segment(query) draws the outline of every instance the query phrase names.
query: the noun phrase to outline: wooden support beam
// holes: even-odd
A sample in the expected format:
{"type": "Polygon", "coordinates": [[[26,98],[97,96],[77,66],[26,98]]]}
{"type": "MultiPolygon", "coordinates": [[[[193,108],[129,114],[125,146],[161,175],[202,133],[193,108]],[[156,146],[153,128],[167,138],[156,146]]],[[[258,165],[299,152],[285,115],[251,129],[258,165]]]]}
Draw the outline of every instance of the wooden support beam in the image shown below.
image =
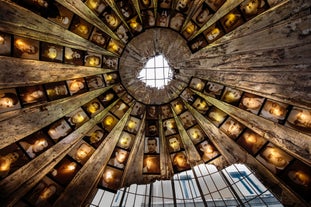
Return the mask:
{"type": "Polygon", "coordinates": [[[174,115],[174,117],[181,139],[182,142],[186,152],[187,158],[189,162],[192,167],[198,164],[198,163],[202,163],[202,160],[200,155],[197,150],[188,134],[184,128],[179,118],[176,114],[174,110],[172,110],[174,115]]]}
{"type": "Polygon", "coordinates": [[[114,70],[82,66],[77,66],[66,64],[24,59],[19,58],[7,57],[1,57],[0,60],[1,69],[0,78],[0,88],[8,88],[24,86],[40,84],[51,82],[55,82],[84,77],[106,73],[114,71],[114,70]]]}
{"type": "MultiPolygon", "coordinates": [[[[311,94],[309,93],[311,89],[311,73],[310,69],[302,69],[299,71],[295,69],[287,69],[277,68],[279,69],[243,70],[206,70],[192,71],[192,75],[196,77],[200,77],[205,80],[223,84],[224,85],[238,89],[261,96],[292,105],[308,108],[311,106],[311,94]]],[[[191,75],[187,71],[182,71],[180,75],[184,74],[191,75]]]]}
{"type": "Polygon", "coordinates": [[[300,17],[301,16],[289,18],[271,26],[258,31],[258,30],[246,35],[239,33],[239,38],[233,39],[222,44],[217,45],[209,47],[201,50],[192,57],[206,56],[208,54],[209,58],[213,56],[215,57],[219,56],[237,54],[253,52],[255,48],[256,51],[264,50],[268,50],[281,48],[288,47],[295,47],[298,45],[306,44],[311,42],[311,38],[310,35],[307,35],[309,30],[311,29],[311,25],[306,23],[311,21],[311,14],[305,14],[304,16],[300,17]]]}
{"type": "Polygon", "coordinates": [[[83,203],[87,196],[92,190],[92,189],[100,180],[105,167],[107,164],[112,154],[124,127],[129,116],[131,110],[128,110],[122,118],[118,123],[112,130],[97,149],[79,171],[64,191],[62,195],[58,198],[53,206],[58,207],[63,207],[65,203],[67,206],[79,206],[83,203]],[[77,185],[79,189],[79,193],[77,195],[77,185]]]}
{"type": "Polygon", "coordinates": [[[88,22],[92,24],[102,31],[104,32],[114,39],[119,40],[119,37],[106,25],[103,22],[99,17],[95,15],[95,13],[88,8],[84,3],[83,1],[69,0],[56,0],[56,2],[57,2],[73,12],[88,22]]]}
{"type": "Polygon", "coordinates": [[[85,132],[91,129],[96,123],[93,120],[88,122],[78,129],[59,142],[23,167],[16,171],[5,179],[0,182],[1,196],[5,201],[5,206],[12,206],[22,197],[43,178],[46,174],[50,172],[57,163],[63,159],[77,142],[83,138],[85,132]]]}
{"type": "Polygon", "coordinates": [[[145,119],[146,115],[145,114],[143,118],[141,121],[141,125],[136,136],[135,141],[132,148],[128,158],[126,166],[124,170],[123,176],[121,181],[121,185],[125,187],[130,185],[134,183],[137,184],[143,184],[144,182],[142,174],[143,167],[143,163],[145,140],[145,119]]]}
{"type": "Polygon", "coordinates": [[[113,104],[108,107],[85,123],[80,127],[65,138],[40,155],[36,158],[0,182],[1,197],[5,198],[5,206],[12,206],[33,187],[49,172],[53,169],[55,165],[65,157],[71,150],[86,134],[90,130],[102,119],[113,106],[113,104]]]}
{"type": "Polygon", "coordinates": [[[276,123],[239,108],[223,102],[212,97],[206,95],[199,92],[195,92],[200,96],[204,98],[205,100],[224,112],[264,138],[269,141],[286,151],[293,156],[301,160],[310,165],[311,165],[311,137],[307,135],[287,127],[276,123]]]}
{"type": "Polygon", "coordinates": [[[0,122],[0,143],[1,149],[35,132],[66,115],[82,105],[83,105],[100,95],[111,87],[99,89],[89,92],[75,96],[62,99],[55,102],[48,102],[32,108],[26,108],[21,111],[21,113],[16,116],[9,119],[4,120],[0,122]]]}
{"type": "Polygon", "coordinates": [[[235,142],[213,124],[209,121],[201,114],[191,106],[187,103],[185,103],[187,107],[192,113],[204,131],[220,152],[222,155],[230,164],[243,163],[245,164],[256,172],[256,174],[266,187],[270,190],[279,198],[283,205],[287,206],[294,206],[298,207],[303,206],[307,207],[309,205],[304,201],[290,189],[272,173],[251,155],[243,149],[235,142]]]}
{"type": "Polygon", "coordinates": [[[310,48],[311,42],[307,43],[308,42],[300,44],[300,43],[293,47],[287,47],[272,49],[261,51],[255,51],[238,54],[229,54],[215,57],[211,55],[203,57],[193,57],[190,59],[183,62],[179,63],[179,66],[185,68],[190,68],[194,70],[231,70],[232,72],[238,70],[271,70],[283,69],[284,70],[289,70],[289,69],[298,71],[306,69],[310,69],[311,62],[310,57],[311,50],[310,48]]]}
{"type": "Polygon", "coordinates": [[[225,2],[218,10],[200,29],[192,38],[196,37],[197,35],[201,33],[217,21],[222,17],[228,13],[233,9],[239,5],[244,0],[236,0],[234,1],[225,1],[225,2]]]}
{"type": "Polygon", "coordinates": [[[38,40],[77,49],[84,50],[100,54],[111,56],[115,56],[114,54],[95,44],[83,38],[44,18],[14,3],[9,0],[2,0],[0,3],[0,31],[17,35],[38,40]]]}

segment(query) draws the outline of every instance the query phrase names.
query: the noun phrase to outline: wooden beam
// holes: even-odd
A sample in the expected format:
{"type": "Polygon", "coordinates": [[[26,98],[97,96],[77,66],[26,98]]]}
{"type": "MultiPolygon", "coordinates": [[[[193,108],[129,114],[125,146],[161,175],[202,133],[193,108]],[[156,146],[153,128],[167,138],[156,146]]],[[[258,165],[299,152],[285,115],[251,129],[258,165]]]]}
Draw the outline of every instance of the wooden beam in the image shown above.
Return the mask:
{"type": "Polygon", "coordinates": [[[1,70],[0,77],[0,88],[8,88],[42,84],[51,82],[55,82],[84,77],[106,73],[114,71],[114,70],[82,66],[77,66],[66,64],[24,59],[20,58],[6,57],[1,57],[0,60],[1,70]]]}
{"type": "Polygon", "coordinates": [[[123,176],[121,182],[123,187],[124,186],[128,186],[134,183],[137,184],[143,184],[144,182],[142,174],[143,167],[143,163],[145,139],[145,119],[146,115],[144,113],[144,116],[141,121],[141,125],[136,136],[135,141],[132,148],[128,158],[126,166],[124,170],[123,176]]]}
{"type": "Polygon", "coordinates": [[[287,206],[294,206],[298,207],[303,206],[307,207],[309,205],[304,201],[297,195],[291,190],[280,180],[271,172],[252,156],[243,149],[235,142],[202,115],[191,106],[187,103],[185,103],[187,107],[192,113],[204,131],[220,152],[222,155],[230,164],[243,163],[252,169],[255,170],[256,174],[267,188],[273,192],[281,201],[283,205],[287,206]]]}
{"type": "Polygon", "coordinates": [[[197,150],[188,134],[184,128],[179,118],[176,114],[174,110],[172,110],[174,115],[174,117],[181,139],[182,142],[186,152],[187,158],[189,162],[189,163],[192,167],[198,164],[198,163],[202,163],[202,160],[200,155],[197,150]]]}
{"type": "Polygon", "coordinates": [[[299,16],[295,16],[282,21],[269,27],[258,30],[248,34],[249,35],[244,35],[240,33],[239,37],[218,45],[214,45],[201,50],[192,56],[197,57],[206,56],[207,53],[209,57],[215,56],[213,57],[219,56],[236,54],[247,53],[253,52],[254,50],[259,51],[275,49],[287,47],[296,47],[297,45],[301,45],[306,44],[311,42],[311,38],[310,35],[307,35],[309,30],[311,29],[311,25],[307,23],[311,21],[311,14],[305,14],[301,17],[299,16]]]}
{"type": "Polygon", "coordinates": [[[206,95],[199,92],[195,92],[200,96],[204,98],[205,100],[224,112],[264,138],[269,141],[286,151],[293,156],[301,160],[310,165],[311,165],[311,153],[310,155],[311,147],[311,137],[307,135],[287,127],[276,123],[239,108],[223,102],[212,97],[206,95]]]}
{"type": "Polygon", "coordinates": [[[92,189],[100,180],[105,167],[107,164],[112,154],[124,127],[129,116],[131,110],[128,110],[122,118],[118,123],[112,130],[97,149],[83,166],[75,176],[59,198],[56,201],[53,206],[58,207],[63,207],[65,203],[68,206],[79,206],[83,203],[87,196],[92,190],[92,189]],[[79,193],[77,195],[77,185],[79,189],[79,193]]]}
{"type": "Polygon", "coordinates": [[[77,35],[50,21],[14,3],[9,0],[2,0],[0,3],[0,31],[42,41],[69,47],[82,50],[85,50],[96,53],[111,56],[115,56],[114,54],[77,35]]]}
{"type": "Polygon", "coordinates": [[[99,89],[89,92],[75,96],[62,99],[55,102],[48,102],[32,108],[26,108],[18,115],[9,119],[4,120],[0,122],[0,143],[1,149],[35,132],[66,115],[82,105],[83,105],[95,98],[109,89],[111,87],[99,89]]]}
{"type": "Polygon", "coordinates": [[[233,70],[229,69],[217,70],[202,70],[187,72],[189,71],[182,71],[181,75],[200,77],[205,80],[223,84],[224,85],[242,90],[250,93],[254,93],[260,96],[266,97],[284,103],[309,108],[311,104],[311,95],[309,92],[311,89],[311,69],[285,69],[279,68],[274,70],[267,68],[268,69],[254,70],[233,70]]]}
{"type": "Polygon", "coordinates": [[[90,130],[102,119],[113,106],[113,104],[108,107],[85,123],[80,127],[65,138],[40,155],[36,158],[0,182],[1,192],[1,197],[5,198],[6,204],[5,206],[12,206],[33,187],[49,172],[53,169],[55,165],[65,157],[71,150],[86,134],[90,130]]]}
{"type": "Polygon", "coordinates": [[[83,2],[84,1],[68,0],[56,0],[56,2],[57,2],[73,12],[88,22],[92,24],[102,31],[104,32],[114,39],[119,40],[119,37],[106,25],[103,22],[99,17],[95,15],[95,13],[88,8],[83,2]]]}
{"type": "Polygon", "coordinates": [[[82,139],[86,131],[90,130],[96,123],[92,120],[93,121],[89,121],[72,133],[49,149],[23,167],[16,171],[5,179],[0,182],[1,196],[5,201],[5,206],[12,206],[34,186],[48,173],[50,172],[57,163],[63,159],[77,142],[82,139]]]}
{"type": "Polygon", "coordinates": [[[225,2],[217,11],[200,29],[191,39],[192,39],[205,30],[217,21],[228,13],[233,9],[239,5],[244,0],[236,0],[234,1],[225,1],[225,2]]]}

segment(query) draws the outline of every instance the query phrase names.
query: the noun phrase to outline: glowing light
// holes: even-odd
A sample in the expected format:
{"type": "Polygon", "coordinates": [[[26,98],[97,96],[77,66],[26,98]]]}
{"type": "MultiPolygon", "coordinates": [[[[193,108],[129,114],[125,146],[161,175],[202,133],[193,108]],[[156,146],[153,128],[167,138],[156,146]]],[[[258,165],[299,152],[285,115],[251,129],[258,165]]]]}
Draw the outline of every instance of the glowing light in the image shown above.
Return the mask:
{"type": "Polygon", "coordinates": [[[250,134],[249,133],[246,139],[247,142],[252,144],[256,143],[257,140],[255,136],[256,135],[250,134]]]}
{"type": "Polygon", "coordinates": [[[77,164],[73,162],[72,161],[69,165],[68,163],[66,170],[70,171],[74,171],[76,168],[77,164]]]}
{"type": "Polygon", "coordinates": [[[114,121],[113,117],[109,116],[107,116],[104,121],[104,124],[107,126],[111,126],[112,125],[114,121]]]}
{"type": "Polygon", "coordinates": [[[130,120],[128,124],[128,128],[132,129],[135,128],[136,124],[136,122],[135,122],[131,120],[130,120]]]}

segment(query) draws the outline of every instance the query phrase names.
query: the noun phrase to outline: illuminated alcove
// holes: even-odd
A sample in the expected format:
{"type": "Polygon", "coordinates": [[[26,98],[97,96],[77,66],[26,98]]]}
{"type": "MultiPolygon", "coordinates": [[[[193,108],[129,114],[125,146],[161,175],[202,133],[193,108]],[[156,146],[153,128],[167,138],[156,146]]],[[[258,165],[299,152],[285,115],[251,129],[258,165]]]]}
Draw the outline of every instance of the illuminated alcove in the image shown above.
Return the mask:
{"type": "MultiPolygon", "coordinates": [[[[208,192],[215,184],[204,184],[199,173],[191,182],[199,188],[188,193],[197,193],[198,199],[190,196],[189,206],[238,205],[254,206],[258,199],[265,203],[266,192],[270,192],[285,206],[310,206],[311,179],[310,132],[311,121],[310,96],[310,2],[286,0],[190,1],[142,1],[138,0],[126,1],[91,0],[70,2],[66,0],[46,1],[16,1],[0,1],[0,149],[0,196],[4,206],[80,206],[89,205],[98,198],[97,190],[106,192],[99,203],[109,194],[119,198],[117,205],[121,206],[125,198],[137,194],[132,192],[144,188],[137,196],[144,196],[144,206],[162,205],[155,190],[165,190],[162,184],[174,182],[181,186],[185,175],[194,175],[198,166],[213,165],[212,175],[221,174],[226,187],[208,192]],[[170,82],[159,89],[147,86],[138,75],[149,59],[161,54],[166,59],[171,70],[170,82]],[[255,198],[240,195],[244,178],[236,184],[231,183],[231,177],[226,174],[234,163],[244,163],[250,170],[250,177],[255,176],[268,189],[256,194],[255,198]],[[228,201],[221,194],[229,190],[233,198],[228,201]],[[201,198],[205,193],[212,195],[203,202],[201,198]]],[[[176,197],[167,202],[176,206],[181,201],[186,207],[188,202],[176,197]]],[[[177,196],[178,188],[171,185],[172,192],[177,196]]],[[[240,175],[244,167],[235,166],[240,175]]],[[[268,202],[260,205],[269,206],[268,202]]],[[[166,196],[161,195],[162,202],[166,196]]]]}

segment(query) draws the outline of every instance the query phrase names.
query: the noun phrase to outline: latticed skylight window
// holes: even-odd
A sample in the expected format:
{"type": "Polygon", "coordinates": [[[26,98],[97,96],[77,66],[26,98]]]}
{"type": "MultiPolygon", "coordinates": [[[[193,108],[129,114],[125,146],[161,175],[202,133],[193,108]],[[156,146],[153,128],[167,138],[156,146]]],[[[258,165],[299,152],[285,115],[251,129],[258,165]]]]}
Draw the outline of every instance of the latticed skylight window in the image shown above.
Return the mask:
{"type": "Polygon", "coordinates": [[[163,55],[159,55],[149,59],[144,68],[143,68],[139,74],[138,78],[144,82],[145,82],[147,86],[159,88],[158,89],[164,88],[164,86],[168,84],[172,79],[173,75],[172,71],[168,64],[167,60],[165,59],[163,55]]]}

